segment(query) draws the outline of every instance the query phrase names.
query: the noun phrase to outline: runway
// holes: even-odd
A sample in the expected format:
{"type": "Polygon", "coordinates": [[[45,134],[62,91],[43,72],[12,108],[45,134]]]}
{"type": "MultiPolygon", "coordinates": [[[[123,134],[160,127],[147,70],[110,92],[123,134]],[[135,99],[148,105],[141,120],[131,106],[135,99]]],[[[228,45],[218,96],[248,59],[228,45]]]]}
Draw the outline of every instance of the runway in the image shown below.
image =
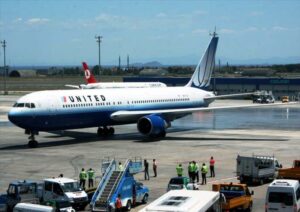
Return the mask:
{"type": "MultiPolygon", "coordinates": [[[[100,174],[101,159],[105,157],[128,158],[140,156],[149,160],[150,165],[152,165],[152,159],[156,158],[158,162],[158,178],[151,177],[150,181],[144,181],[142,173],[135,176],[151,189],[149,201],[152,201],[164,193],[169,179],[176,175],[175,168],[178,162],[183,163],[186,173],[188,161],[195,160],[200,163],[209,161],[210,156],[214,156],[216,160],[216,178],[208,178],[209,184],[200,188],[204,190],[211,190],[211,182],[222,181],[235,181],[235,166],[237,154],[244,155],[260,154],[265,155],[274,155],[284,167],[291,166],[293,160],[299,157],[300,121],[300,105],[296,105],[264,108],[238,109],[196,113],[173,122],[165,139],[151,142],[137,132],[136,125],[117,126],[115,137],[103,139],[96,136],[96,128],[66,131],[63,135],[56,133],[40,133],[37,139],[40,143],[40,148],[34,149],[27,149],[27,137],[22,129],[16,127],[9,123],[6,117],[8,109],[18,97],[14,96],[0,96],[0,180],[0,192],[5,192],[10,181],[14,179],[33,179],[40,180],[47,177],[55,177],[62,173],[67,177],[78,178],[78,169],[92,167],[100,174]]],[[[253,211],[264,211],[264,200],[267,183],[266,185],[251,187],[254,192],[254,206],[253,211]]],[[[249,101],[229,100],[216,101],[212,106],[243,104],[249,104],[249,101]]],[[[135,211],[144,206],[139,206],[135,211]]]]}

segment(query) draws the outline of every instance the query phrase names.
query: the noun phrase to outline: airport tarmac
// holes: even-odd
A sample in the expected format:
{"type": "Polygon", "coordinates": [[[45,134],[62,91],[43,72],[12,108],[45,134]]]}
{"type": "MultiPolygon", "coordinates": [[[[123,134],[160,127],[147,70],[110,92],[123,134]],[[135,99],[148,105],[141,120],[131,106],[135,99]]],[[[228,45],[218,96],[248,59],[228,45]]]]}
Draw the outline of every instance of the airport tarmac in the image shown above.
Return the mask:
{"type": "MultiPolygon", "coordinates": [[[[166,187],[170,178],[176,175],[175,167],[179,163],[183,163],[186,175],[188,161],[194,160],[199,163],[208,162],[211,155],[216,159],[216,178],[208,178],[208,185],[201,186],[201,190],[210,190],[213,182],[236,181],[235,174],[236,158],[238,154],[245,155],[259,154],[264,155],[274,155],[284,167],[291,166],[293,160],[299,157],[300,121],[300,105],[280,106],[272,106],[264,108],[238,109],[196,113],[173,122],[173,127],[169,129],[165,139],[151,142],[138,133],[135,124],[115,127],[116,135],[111,138],[103,139],[96,136],[96,128],[65,131],[63,135],[51,133],[41,133],[35,138],[40,142],[40,147],[36,149],[27,149],[27,137],[23,130],[12,125],[7,119],[7,112],[18,96],[0,96],[0,192],[5,192],[10,181],[16,179],[32,179],[39,180],[50,177],[55,177],[62,173],[67,177],[77,178],[81,168],[94,168],[100,174],[101,161],[104,157],[133,158],[137,156],[148,159],[150,164],[150,176],[153,176],[152,167],[152,158],[156,159],[158,163],[158,178],[151,177],[149,181],[144,181],[142,172],[135,177],[149,187],[150,191],[149,203],[166,192],[166,187]]],[[[264,211],[264,201],[267,184],[260,186],[252,186],[250,190],[254,190],[254,198],[253,211],[264,211]]],[[[249,101],[239,100],[217,100],[212,106],[243,104],[249,104],[249,101]]],[[[143,205],[132,210],[138,211],[143,205]]]]}

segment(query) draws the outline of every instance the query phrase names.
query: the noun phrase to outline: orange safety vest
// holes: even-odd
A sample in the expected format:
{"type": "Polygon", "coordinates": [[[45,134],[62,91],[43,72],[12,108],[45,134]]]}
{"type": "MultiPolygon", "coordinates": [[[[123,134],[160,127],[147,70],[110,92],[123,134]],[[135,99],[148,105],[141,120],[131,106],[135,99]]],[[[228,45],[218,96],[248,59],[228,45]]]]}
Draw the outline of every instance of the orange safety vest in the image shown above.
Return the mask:
{"type": "Polygon", "coordinates": [[[122,203],[120,198],[117,198],[116,203],[115,205],[117,209],[121,209],[122,207],[122,203]]]}

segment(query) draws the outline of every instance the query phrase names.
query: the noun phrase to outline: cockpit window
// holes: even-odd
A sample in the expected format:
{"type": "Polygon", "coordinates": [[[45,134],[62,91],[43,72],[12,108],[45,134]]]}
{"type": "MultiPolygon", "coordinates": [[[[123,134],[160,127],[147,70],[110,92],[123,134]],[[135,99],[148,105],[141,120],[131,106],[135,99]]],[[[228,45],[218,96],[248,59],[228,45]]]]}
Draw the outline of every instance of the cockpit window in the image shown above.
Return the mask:
{"type": "Polygon", "coordinates": [[[31,108],[35,108],[35,104],[33,103],[16,103],[12,106],[15,107],[24,107],[31,108]]]}

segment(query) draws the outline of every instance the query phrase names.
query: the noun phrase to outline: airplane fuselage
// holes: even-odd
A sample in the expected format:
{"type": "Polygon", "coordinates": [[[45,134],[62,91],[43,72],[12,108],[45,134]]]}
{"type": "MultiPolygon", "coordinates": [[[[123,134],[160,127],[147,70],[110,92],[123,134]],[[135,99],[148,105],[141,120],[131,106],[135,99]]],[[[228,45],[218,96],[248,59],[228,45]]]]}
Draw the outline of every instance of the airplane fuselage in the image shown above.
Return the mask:
{"type": "MultiPolygon", "coordinates": [[[[213,95],[212,93],[199,89],[191,87],[164,87],[160,88],[144,88],[136,89],[132,88],[112,89],[61,90],[45,91],[34,92],[20,98],[9,113],[9,120],[16,125],[22,128],[33,131],[46,131],[72,129],[92,127],[106,126],[123,124],[136,123],[137,120],[116,121],[111,118],[111,114],[117,111],[128,111],[174,109],[178,109],[202,107],[208,107],[208,102],[204,101],[204,97],[208,97],[213,95]]],[[[174,119],[182,117],[182,115],[177,117],[171,117],[174,119]]]]}

